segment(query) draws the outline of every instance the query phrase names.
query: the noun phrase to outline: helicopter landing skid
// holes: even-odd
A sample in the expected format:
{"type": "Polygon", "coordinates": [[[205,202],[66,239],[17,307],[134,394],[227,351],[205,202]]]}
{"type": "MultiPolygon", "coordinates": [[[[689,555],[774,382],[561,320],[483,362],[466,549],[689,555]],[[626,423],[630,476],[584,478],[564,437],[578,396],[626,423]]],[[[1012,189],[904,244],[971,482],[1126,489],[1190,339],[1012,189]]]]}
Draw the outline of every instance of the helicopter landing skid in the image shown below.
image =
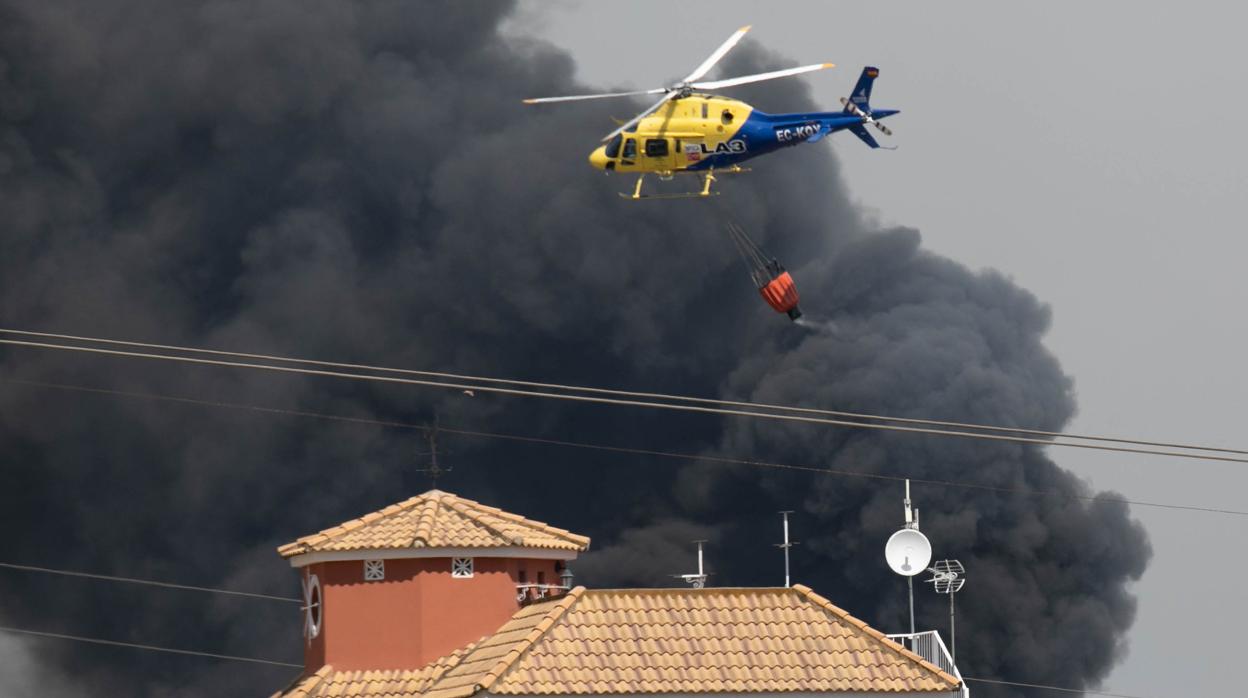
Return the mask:
{"type": "Polygon", "coordinates": [[[618,193],[622,198],[634,200],[647,199],[672,199],[695,198],[706,198],[719,195],[719,191],[711,191],[711,185],[716,179],[716,174],[737,174],[751,171],[748,169],[735,165],[718,171],[711,169],[701,172],[679,171],[666,171],[658,173],[661,180],[671,179],[675,174],[694,175],[701,177],[703,185],[701,191],[665,194],[643,194],[642,189],[646,173],[639,174],[632,195],[622,192],[618,193]]]}

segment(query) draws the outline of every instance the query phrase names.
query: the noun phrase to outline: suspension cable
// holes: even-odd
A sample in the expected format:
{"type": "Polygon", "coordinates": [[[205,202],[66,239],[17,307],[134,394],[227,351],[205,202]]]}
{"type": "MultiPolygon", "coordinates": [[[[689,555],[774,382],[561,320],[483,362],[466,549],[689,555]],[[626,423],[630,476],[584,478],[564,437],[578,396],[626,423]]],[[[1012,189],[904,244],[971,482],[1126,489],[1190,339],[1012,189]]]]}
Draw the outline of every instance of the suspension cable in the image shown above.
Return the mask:
{"type": "Polygon", "coordinates": [[[162,646],[135,643],[32,630],[4,626],[0,626],[0,632],[4,632],[102,645],[123,647],[183,655],[286,667],[303,668],[303,664],[297,664],[272,660],[173,648],[162,646]]]}
{"type": "MultiPolygon", "coordinates": [[[[439,432],[458,435],[617,453],[623,453],[684,460],[809,472],[817,474],[901,482],[907,480],[920,484],[987,491],[996,493],[1120,503],[1138,506],[1240,516],[1248,516],[1248,511],[1148,501],[1098,495],[1084,495],[1047,490],[1003,487],[945,480],[832,469],[814,466],[698,454],[684,453],[554,439],[516,434],[508,434],[438,425],[439,432]]],[[[156,400],[210,407],[242,410],[389,428],[429,431],[432,427],[422,424],[348,416],[256,405],[203,400],[193,398],[52,383],[0,378],[0,382],[89,393],[156,400]]]]}
{"type": "MultiPolygon", "coordinates": [[[[731,400],[639,391],[631,391],[469,375],[289,357],[110,339],[0,328],[0,333],[98,343],[114,345],[263,360],[449,379],[616,396],[768,410],[921,425],[947,427],[1090,441],[1096,441],[1178,449],[1248,455],[1248,450],[1178,443],[1060,432],[954,421],[890,416],[876,414],[731,400]]],[[[19,344],[24,343],[0,339],[0,343],[19,344]]],[[[52,345],[56,348],[71,348],[60,345],[52,345]]]]}
{"type": "Polygon", "coordinates": [[[716,414],[805,423],[943,436],[951,436],[984,440],[1140,454],[1214,461],[1248,463],[1248,459],[1213,455],[1080,443],[1016,436],[886,424],[880,424],[779,413],[606,397],[602,396],[547,392],[490,386],[473,383],[460,383],[391,376],[353,373],[296,367],[98,348],[7,339],[0,339],[0,344],[4,344],[157,360],[260,370],[398,384],[417,385],[466,391],[477,391],[516,396],[534,397],[588,403],[607,404],[709,414],[716,414]]]}
{"type": "Polygon", "coordinates": [[[302,603],[301,599],[266,594],[181,584],[142,579],[65,570],[60,569],[0,562],[0,568],[4,568],[23,571],[59,575],[105,581],[143,585],[181,590],[206,592],[218,594],[295,603],[302,603]]]}

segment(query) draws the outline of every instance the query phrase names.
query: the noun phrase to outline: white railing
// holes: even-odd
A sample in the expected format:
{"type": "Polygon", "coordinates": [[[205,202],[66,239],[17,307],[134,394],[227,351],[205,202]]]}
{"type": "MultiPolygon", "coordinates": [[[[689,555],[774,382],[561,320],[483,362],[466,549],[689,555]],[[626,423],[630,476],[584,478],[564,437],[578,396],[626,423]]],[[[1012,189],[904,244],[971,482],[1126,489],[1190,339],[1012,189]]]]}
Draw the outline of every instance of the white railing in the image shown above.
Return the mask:
{"type": "Polygon", "coordinates": [[[960,694],[961,698],[969,698],[969,690],[937,630],[912,633],[887,634],[888,638],[897,642],[921,657],[957,679],[961,685],[960,694]]]}

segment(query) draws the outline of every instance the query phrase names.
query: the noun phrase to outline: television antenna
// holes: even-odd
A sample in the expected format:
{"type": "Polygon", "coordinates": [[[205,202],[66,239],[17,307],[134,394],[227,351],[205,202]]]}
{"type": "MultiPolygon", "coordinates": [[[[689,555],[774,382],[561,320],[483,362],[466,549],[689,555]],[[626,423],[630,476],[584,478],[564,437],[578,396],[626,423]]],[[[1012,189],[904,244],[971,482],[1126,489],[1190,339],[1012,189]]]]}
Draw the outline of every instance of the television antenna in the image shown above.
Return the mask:
{"type": "Polygon", "coordinates": [[[919,530],[919,510],[911,507],[910,484],[908,478],[905,482],[904,514],[905,522],[902,528],[891,535],[885,546],[885,555],[888,565],[894,572],[907,578],[909,603],[910,633],[913,637],[915,631],[913,584],[913,577],[923,572],[931,561],[932,551],[930,542],[919,530]]]}
{"type": "Polygon", "coordinates": [[[790,580],[790,548],[798,544],[796,541],[790,541],[789,536],[789,521],[787,516],[793,512],[792,510],[778,512],[783,516],[783,536],[784,542],[780,544],[774,544],[775,546],[783,549],[784,555],[784,566],[785,570],[784,575],[784,587],[787,588],[791,587],[790,580]]]}
{"type": "Polygon", "coordinates": [[[959,560],[942,560],[937,562],[928,570],[934,574],[932,579],[926,581],[934,584],[934,589],[938,594],[948,594],[950,605],[950,648],[951,660],[956,666],[956,639],[954,598],[955,594],[962,589],[965,583],[965,568],[959,560]]]}
{"type": "Polygon", "coordinates": [[[704,571],[704,564],[703,545],[707,540],[698,540],[693,541],[697,546],[698,573],[694,574],[672,575],[678,578],[682,579],[696,589],[704,588],[708,576],[704,571]]]}
{"type": "Polygon", "coordinates": [[[418,455],[429,455],[430,463],[428,467],[415,469],[419,473],[427,473],[430,477],[432,489],[436,489],[438,478],[450,472],[454,469],[440,466],[438,460],[439,450],[437,444],[437,439],[439,431],[439,418],[435,415],[434,423],[426,428],[426,436],[429,446],[428,452],[419,452],[418,455]]]}

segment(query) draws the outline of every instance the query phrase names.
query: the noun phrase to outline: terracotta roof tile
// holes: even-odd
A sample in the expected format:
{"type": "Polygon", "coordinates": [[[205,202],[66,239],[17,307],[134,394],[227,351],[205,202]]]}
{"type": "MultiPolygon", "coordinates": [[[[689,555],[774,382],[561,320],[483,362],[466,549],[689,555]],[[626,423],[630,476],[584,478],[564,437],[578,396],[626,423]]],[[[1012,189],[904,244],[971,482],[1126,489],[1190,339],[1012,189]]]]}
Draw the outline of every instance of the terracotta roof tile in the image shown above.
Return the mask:
{"type": "Polygon", "coordinates": [[[276,693],[270,698],[327,698],[344,696],[357,696],[371,698],[407,698],[421,695],[450,669],[458,664],[478,643],[473,643],[418,670],[380,670],[335,672],[331,665],[326,665],[312,675],[301,678],[283,692],[276,693]]]}
{"type": "Polygon", "coordinates": [[[290,557],[311,552],[429,548],[481,548],[520,547],[575,551],[585,551],[591,539],[438,490],[432,490],[407,500],[297,540],[278,548],[279,555],[290,557]]]}
{"type": "Polygon", "coordinates": [[[800,586],[789,589],[620,590],[588,591],[578,587],[563,599],[525,607],[492,638],[487,638],[430,687],[425,698],[464,698],[484,689],[496,695],[770,692],[892,692],[953,691],[958,680],[875,631],[807,588],[800,586]]]}
{"type": "Polygon", "coordinates": [[[372,698],[467,698],[484,690],[495,695],[667,694],[676,693],[846,692],[899,693],[953,691],[958,680],[894,642],[802,585],[791,588],[738,589],[572,590],[565,597],[523,607],[495,633],[418,671],[334,672],[328,666],[278,695],[282,698],[325,698],[329,696],[358,696],[372,698]]]}

